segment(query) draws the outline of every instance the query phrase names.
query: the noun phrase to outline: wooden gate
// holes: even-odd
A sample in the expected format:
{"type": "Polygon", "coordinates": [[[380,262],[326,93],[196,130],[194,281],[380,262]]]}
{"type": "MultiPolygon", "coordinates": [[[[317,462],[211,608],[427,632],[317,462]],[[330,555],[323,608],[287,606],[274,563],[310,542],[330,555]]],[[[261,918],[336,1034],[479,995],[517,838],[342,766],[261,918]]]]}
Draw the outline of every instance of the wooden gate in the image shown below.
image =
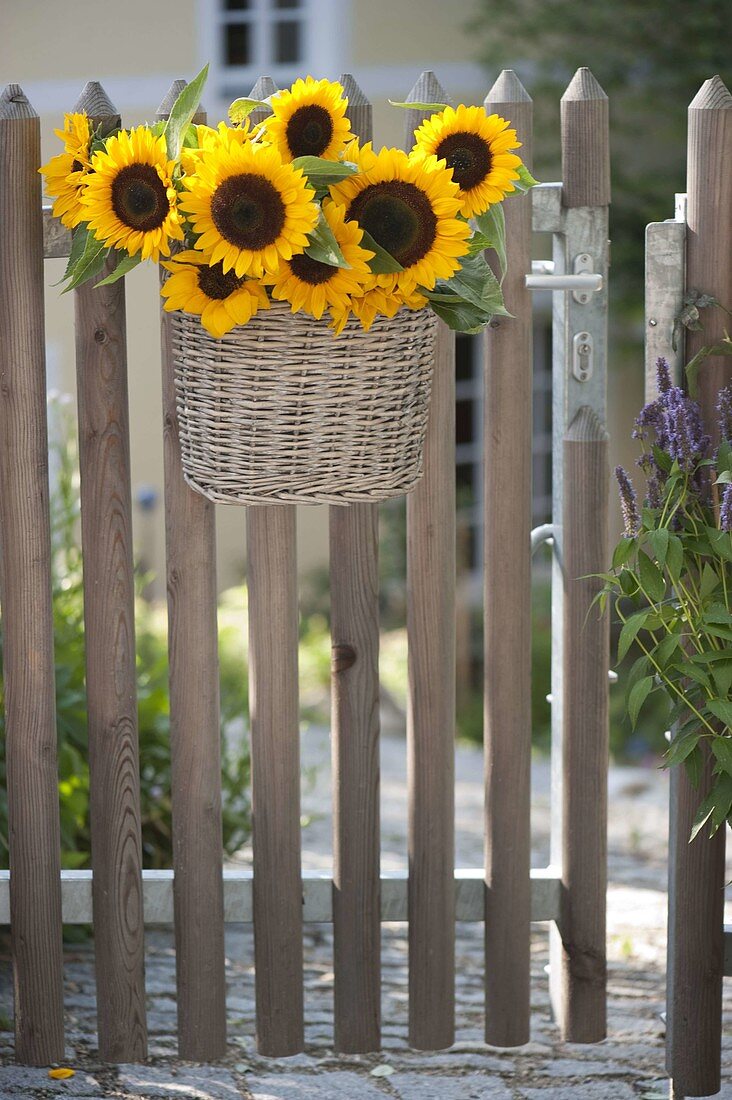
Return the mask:
{"type": "MultiPolygon", "coordinates": [[[[266,1055],[290,1055],[303,1048],[303,920],[334,923],[335,1046],[346,1053],[378,1049],[380,1042],[380,922],[409,921],[410,1044],[425,1049],[448,1047],[454,1039],[455,921],[484,921],[486,950],[486,1041],[508,1047],[529,1041],[531,921],[552,923],[551,999],[565,1039],[589,1043],[605,1036],[605,909],[608,623],[586,614],[598,586],[586,576],[604,568],[607,542],[607,437],[605,432],[607,223],[609,175],[607,98],[588,70],[579,70],[561,100],[563,183],[544,184],[506,204],[510,264],[504,294],[514,318],[495,321],[485,340],[485,868],[454,868],[455,554],[454,335],[440,327],[424,478],[408,500],[409,790],[409,871],[381,878],[379,856],[377,505],[330,508],[334,853],[333,874],[301,874],[295,511],[291,505],[247,509],[254,868],[222,873],[214,506],[189,490],[182,479],[167,316],[162,325],[174,866],[169,872],[141,869],[124,281],[75,291],[91,795],[92,871],[60,871],[50,562],[42,259],[67,255],[71,238],[41,207],[39,119],[18,85],[9,85],[0,98],[0,486],[11,871],[0,874],[0,922],[10,924],[15,968],[16,1054],[20,1062],[44,1064],[64,1058],[61,921],[95,925],[99,1054],[111,1061],[135,1061],[146,1056],[144,924],[174,924],[176,938],[179,1052],[186,1059],[215,1060],[225,1049],[224,923],[254,921],[258,1045],[266,1055]],[[530,579],[532,546],[553,537],[553,826],[551,867],[530,868],[530,579]],[[542,285],[554,290],[553,523],[531,534],[531,289],[542,285]],[[554,259],[531,264],[531,230],[554,234],[554,259]]],[[[514,73],[505,71],[485,101],[516,124],[530,164],[532,102],[514,73]]],[[[351,76],[344,76],[351,124],[361,138],[371,138],[371,107],[351,76]]],[[[89,83],[75,107],[99,121],[118,117],[100,85],[89,83]]],[[[433,74],[424,73],[409,96],[415,104],[446,99],[433,74]]],[[[407,143],[423,115],[416,107],[407,117],[407,143]]],[[[177,83],[158,109],[164,118],[181,87],[177,83]]],[[[252,92],[260,100],[275,89],[264,77],[252,92]]]]}

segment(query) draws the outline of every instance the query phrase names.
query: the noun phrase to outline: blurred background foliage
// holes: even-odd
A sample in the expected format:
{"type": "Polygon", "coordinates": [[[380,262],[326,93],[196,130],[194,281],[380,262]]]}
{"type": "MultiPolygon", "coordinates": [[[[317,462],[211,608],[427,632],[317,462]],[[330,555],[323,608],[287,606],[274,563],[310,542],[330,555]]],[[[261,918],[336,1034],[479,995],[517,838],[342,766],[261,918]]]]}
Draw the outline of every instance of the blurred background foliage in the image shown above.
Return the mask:
{"type": "Polygon", "coordinates": [[[613,272],[612,289],[617,305],[639,314],[643,307],[644,235],[646,223],[673,217],[673,194],[686,190],[685,173],[687,107],[705,79],[718,72],[725,78],[730,66],[730,8],[727,0],[617,0],[579,4],[572,0],[515,0],[510,4],[498,4],[493,0],[477,0],[477,13],[469,28],[476,39],[476,53],[494,77],[502,68],[515,67],[535,101],[534,173],[540,180],[561,180],[558,100],[579,65],[588,65],[610,99],[612,178],[612,204],[610,212],[613,272]]]}
{"type": "MultiPolygon", "coordinates": [[[[73,412],[64,398],[52,400],[49,405],[52,483],[51,504],[53,562],[52,575],[56,673],[56,686],[62,867],[82,868],[90,866],[89,797],[83,615],[82,563],[79,545],[79,496],[78,461],[73,412]]],[[[141,773],[141,802],[143,865],[152,869],[172,865],[167,636],[165,607],[147,603],[138,597],[136,604],[138,702],[141,773]]],[[[241,724],[247,701],[245,654],[245,596],[242,588],[223,596],[219,620],[221,695],[223,837],[226,852],[234,852],[250,834],[249,753],[241,724]]],[[[0,867],[8,867],[8,833],[4,709],[0,679],[0,867]]],[[[140,591],[146,578],[138,577],[140,591]]]]}

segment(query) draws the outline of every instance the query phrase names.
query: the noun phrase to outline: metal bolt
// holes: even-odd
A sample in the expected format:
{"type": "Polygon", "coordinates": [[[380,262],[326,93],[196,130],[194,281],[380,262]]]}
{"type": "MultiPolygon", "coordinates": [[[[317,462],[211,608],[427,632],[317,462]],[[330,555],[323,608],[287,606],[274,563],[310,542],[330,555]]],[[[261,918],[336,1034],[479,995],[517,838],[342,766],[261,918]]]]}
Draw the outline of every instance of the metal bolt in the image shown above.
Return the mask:
{"type": "Polygon", "coordinates": [[[649,320],[649,326],[652,327],[656,327],[658,323],[656,319],[653,318],[649,320]]]}
{"type": "Polygon", "coordinates": [[[588,355],[591,349],[589,345],[585,343],[579,346],[578,351],[580,355],[588,355]]]}

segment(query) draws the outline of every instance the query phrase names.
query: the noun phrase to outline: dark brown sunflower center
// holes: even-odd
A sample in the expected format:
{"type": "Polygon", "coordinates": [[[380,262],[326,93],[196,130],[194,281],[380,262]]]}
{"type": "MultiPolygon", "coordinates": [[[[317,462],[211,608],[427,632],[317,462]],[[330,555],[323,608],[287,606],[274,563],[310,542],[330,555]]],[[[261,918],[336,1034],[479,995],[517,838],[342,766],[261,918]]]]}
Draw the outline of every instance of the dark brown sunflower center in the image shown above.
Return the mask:
{"type": "Polygon", "coordinates": [[[113,208],[120,221],[131,229],[144,232],[159,228],[164,222],[170,210],[170,206],[165,185],[152,165],[135,163],[120,169],[111,185],[111,200],[113,208]]]}
{"type": "Polygon", "coordinates": [[[312,104],[298,108],[293,114],[286,125],[286,140],[293,157],[304,156],[320,156],[327,148],[333,135],[333,122],[330,114],[323,106],[312,104]]]}
{"type": "Polygon", "coordinates": [[[84,166],[78,159],[74,159],[71,166],[71,172],[73,173],[80,172],[84,170],[84,166]]]}
{"type": "Polygon", "coordinates": [[[453,180],[462,190],[469,191],[483,181],[491,171],[492,159],[490,149],[486,141],[476,134],[468,132],[457,132],[444,138],[435,151],[436,158],[445,160],[448,168],[453,169],[453,180]]]}
{"type": "Polygon", "coordinates": [[[408,268],[427,254],[435,241],[437,220],[428,197],[420,188],[409,182],[394,180],[369,185],[353,199],[348,211],[348,220],[356,219],[361,227],[369,233],[379,245],[391,254],[403,267],[408,268]]]}
{"type": "Polygon", "coordinates": [[[213,265],[199,267],[197,272],[199,287],[208,298],[219,300],[226,299],[244,283],[244,278],[238,278],[233,270],[224,273],[221,262],[213,265]]]}
{"type": "Polygon", "coordinates": [[[253,173],[244,173],[227,178],[218,186],[211,199],[211,213],[213,222],[222,237],[239,248],[252,251],[258,251],[273,243],[279,236],[285,221],[285,207],[280,194],[272,183],[264,177],[253,173]]]}
{"type": "Polygon", "coordinates": [[[293,273],[302,281],[314,286],[324,284],[334,277],[338,269],[330,265],[315,260],[303,253],[293,256],[290,263],[293,273]]]}

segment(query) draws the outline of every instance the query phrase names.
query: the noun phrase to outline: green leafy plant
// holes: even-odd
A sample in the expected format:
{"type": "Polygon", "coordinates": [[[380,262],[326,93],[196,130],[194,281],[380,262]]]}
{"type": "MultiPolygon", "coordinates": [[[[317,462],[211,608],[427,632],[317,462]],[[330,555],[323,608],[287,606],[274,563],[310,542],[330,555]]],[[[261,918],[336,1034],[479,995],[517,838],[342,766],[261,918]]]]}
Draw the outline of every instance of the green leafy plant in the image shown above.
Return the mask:
{"type": "Polygon", "coordinates": [[[618,642],[618,658],[621,662],[634,644],[640,650],[627,681],[627,711],[634,726],[647,701],[660,691],[671,703],[667,720],[675,732],[666,756],[666,765],[684,764],[694,786],[698,785],[707,753],[714,760],[714,783],[699,807],[692,833],[692,839],[707,825],[711,834],[732,816],[732,492],[732,386],[719,391],[717,406],[719,443],[714,449],[703,427],[700,406],[671,381],[666,360],[658,360],[658,398],[644,407],[637,419],[635,435],[644,447],[639,463],[647,478],[646,499],[642,509],[626,471],[616,468],[625,525],[624,535],[614,550],[611,573],[603,574],[605,584],[597,598],[603,610],[611,597],[622,625],[618,642]]]}

